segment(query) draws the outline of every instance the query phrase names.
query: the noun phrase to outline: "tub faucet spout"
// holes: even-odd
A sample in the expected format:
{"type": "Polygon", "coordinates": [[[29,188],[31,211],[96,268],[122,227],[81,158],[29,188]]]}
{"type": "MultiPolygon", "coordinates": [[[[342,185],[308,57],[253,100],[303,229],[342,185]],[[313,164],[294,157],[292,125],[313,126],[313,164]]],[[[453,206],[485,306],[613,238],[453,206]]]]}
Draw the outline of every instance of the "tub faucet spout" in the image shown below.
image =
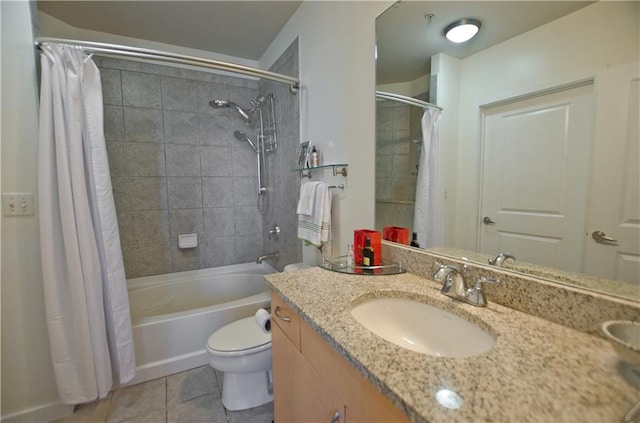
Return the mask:
{"type": "Polygon", "coordinates": [[[259,264],[263,262],[265,260],[270,260],[268,259],[274,260],[278,260],[279,258],[279,252],[271,252],[273,253],[268,253],[260,256],[258,257],[256,263],[259,264]]]}

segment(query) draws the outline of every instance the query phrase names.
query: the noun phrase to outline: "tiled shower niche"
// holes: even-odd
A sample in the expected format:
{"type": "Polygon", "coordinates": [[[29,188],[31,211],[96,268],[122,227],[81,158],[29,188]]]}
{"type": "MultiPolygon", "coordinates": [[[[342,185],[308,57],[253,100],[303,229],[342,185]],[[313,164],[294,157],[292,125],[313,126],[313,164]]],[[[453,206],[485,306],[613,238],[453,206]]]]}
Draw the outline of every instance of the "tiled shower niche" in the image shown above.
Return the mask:
{"type": "MultiPolygon", "coordinates": [[[[263,222],[264,217],[258,209],[256,166],[256,154],[247,143],[236,140],[233,134],[235,130],[243,130],[254,140],[258,125],[247,126],[231,109],[213,109],[208,104],[211,99],[229,99],[245,107],[259,94],[258,80],[119,59],[97,57],[96,62],[101,70],[104,106],[104,128],[126,274],[128,278],[255,261],[264,251],[265,228],[263,222]],[[191,249],[178,249],[178,234],[198,234],[198,247],[191,249]]],[[[283,127],[282,145],[299,144],[298,98],[290,93],[284,98],[275,98],[297,112],[291,124],[287,115],[278,116],[279,129],[283,127]],[[296,131],[284,129],[295,124],[296,131]]],[[[274,154],[287,154],[284,147],[274,154]]]]}

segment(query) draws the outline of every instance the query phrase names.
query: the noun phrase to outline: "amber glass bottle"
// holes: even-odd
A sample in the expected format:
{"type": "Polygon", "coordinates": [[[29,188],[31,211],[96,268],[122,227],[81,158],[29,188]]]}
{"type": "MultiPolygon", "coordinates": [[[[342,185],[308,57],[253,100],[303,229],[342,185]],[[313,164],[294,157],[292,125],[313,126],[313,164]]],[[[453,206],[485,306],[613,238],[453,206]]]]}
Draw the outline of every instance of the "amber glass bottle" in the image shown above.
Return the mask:
{"type": "Polygon", "coordinates": [[[415,247],[419,247],[419,243],[417,239],[417,233],[415,232],[413,232],[412,239],[410,246],[415,247]]]}
{"type": "MultiPolygon", "coordinates": [[[[373,249],[370,244],[370,238],[366,236],[365,241],[365,245],[362,252],[362,266],[373,266],[374,262],[374,255],[375,253],[373,249]]],[[[372,272],[372,269],[365,269],[365,272],[370,273],[372,272]]]]}

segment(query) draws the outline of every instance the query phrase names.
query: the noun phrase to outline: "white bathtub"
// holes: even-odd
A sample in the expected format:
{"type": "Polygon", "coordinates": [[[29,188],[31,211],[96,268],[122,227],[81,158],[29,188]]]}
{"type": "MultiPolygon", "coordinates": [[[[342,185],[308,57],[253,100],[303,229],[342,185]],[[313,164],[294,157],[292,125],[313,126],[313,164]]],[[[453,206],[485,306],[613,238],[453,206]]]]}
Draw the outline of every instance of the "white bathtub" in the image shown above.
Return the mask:
{"type": "Polygon", "coordinates": [[[269,307],[269,297],[263,275],[277,272],[267,264],[248,263],[214,268],[129,279],[128,286],[136,361],[136,377],[128,385],[142,382],[207,364],[206,347],[207,339],[214,331],[231,322],[252,315],[260,308],[269,307]]]}

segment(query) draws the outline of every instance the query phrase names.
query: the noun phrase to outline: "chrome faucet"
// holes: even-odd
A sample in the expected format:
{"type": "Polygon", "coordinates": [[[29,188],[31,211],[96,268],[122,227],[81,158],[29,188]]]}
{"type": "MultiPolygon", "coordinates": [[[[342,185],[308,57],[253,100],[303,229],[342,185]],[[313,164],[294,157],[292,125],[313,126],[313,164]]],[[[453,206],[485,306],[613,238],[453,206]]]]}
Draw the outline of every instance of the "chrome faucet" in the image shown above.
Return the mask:
{"type": "Polygon", "coordinates": [[[444,265],[437,263],[438,267],[432,276],[436,281],[443,282],[441,293],[457,300],[462,301],[475,306],[487,306],[487,301],[484,293],[483,284],[486,283],[499,284],[498,279],[482,277],[478,279],[473,287],[469,287],[464,276],[467,269],[467,265],[463,266],[462,270],[455,266],[451,265],[444,265]]]}
{"type": "Polygon", "coordinates": [[[504,266],[504,262],[508,259],[512,259],[514,262],[516,259],[516,257],[510,254],[504,253],[500,253],[493,259],[489,259],[488,262],[491,266],[492,265],[499,267],[503,267],[504,266]]]}
{"type": "Polygon", "coordinates": [[[256,263],[259,264],[263,262],[265,260],[278,260],[279,258],[279,252],[271,252],[273,253],[268,253],[260,256],[258,257],[256,263]]]}

